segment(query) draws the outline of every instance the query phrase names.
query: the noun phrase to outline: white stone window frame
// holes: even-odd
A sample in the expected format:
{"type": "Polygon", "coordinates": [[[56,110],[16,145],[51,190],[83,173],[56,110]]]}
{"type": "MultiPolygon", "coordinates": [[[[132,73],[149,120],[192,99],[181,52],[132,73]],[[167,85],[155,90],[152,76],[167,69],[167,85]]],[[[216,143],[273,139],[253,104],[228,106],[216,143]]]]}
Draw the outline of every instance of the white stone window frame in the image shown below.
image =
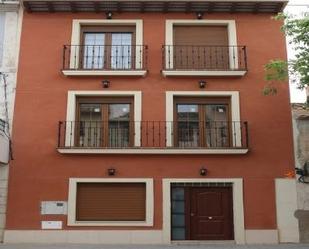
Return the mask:
{"type": "Polygon", "coordinates": [[[116,178],[112,179],[108,178],[70,178],[69,181],[68,207],[68,213],[67,222],[68,226],[149,226],[153,226],[154,208],[154,193],[153,178],[116,178]],[[145,183],[146,187],[146,199],[145,203],[146,207],[145,221],[76,221],[76,204],[77,184],[79,183],[145,183]]]}
{"type": "Polygon", "coordinates": [[[245,238],[244,215],[243,187],[243,178],[214,178],[210,179],[192,178],[186,178],[182,179],[178,178],[166,178],[162,180],[163,190],[163,243],[171,243],[171,184],[174,183],[232,183],[233,197],[233,211],[234,233],[234,239],[237,244],[245,244],[245,238]]]}
{"type": "Polygon", "coordinates": [[[167,71],[173,69],[173,49],[174,41],[173,37],[174,31],[173,33],[174,26],[180,25],[183,26],[223,26],[221,25],[227,26],[228,30],[229,53],[230,61],[230,70],[238,70],[238,56],[236,56],[234,60],[233,54],[238,54],[237,45],[237,41],[236,24],[235,20],[166,20],[165,37],[165,45],[171,45],[170,52],[171,56],[165,55],[165,63],[166,67],[165,67],[167,71]]]}
{"type": "Polygon", "coordinates": [[[232,120],[230,121],[235,121],[240,123],[235,123],[232,128],[232,133],[236,135],[233,138],[233,144],[236,147],[241,147],[242,143],[241,135],[240,110],[239,91],[206,91],[202,92],[198,91],[166,91],[166,117],[167,125],[166,139],[167,147],[173,147],[173,135],[174,111],[174,101],[175,97],[206,97],[204,98],[211,97],[230,97],[231,101],[231,116],[232,120]]]}
{"type": "Polygon", "coordinates": [[[134,147],[140,147],[141,143],[140,139],[141,135],[141,131],[142,109],[142,91],[68,91],[67,110],[66,121],[71,122],[71,127],[66,126],[65,136],[65,147],[74,147],[75,141],[74,143],[75,136],[73,135],[75,131],[75,125],[72,126],[76,118],[76,103],[77,97],[103,97],[101,98],[108,97],[133,97],[134,101],[134,147]]]}
{"type": "MultiPolygon", "coordinates": [[[[136,28],[135,37],[135,45],[142,46],[143,44],[143,20],[139,19],[135,20],[131,19],[111,20],[93,19],[74,19],[72,25],[71,46],[76,46],[80,45],[81,25],[102,26],[133,26],[136,28]]],[[[72,72],[70,71],[78,69],[78,64],[74,62],[79,61],[79,53],[70,53],[70,70],[65,70],[63,71],[65,75],[103,75],[107,74],[122,75],[131,75],[129,74],[136,75],[133,71],[136,70],[142,70],[142,75],[146,74],[142,69],[143,61],[143,56],[144,50],[141,54],[138,49],[136,49],[135,56],[135,68],[132,70],[122,72],[120,69],[119,73],[115,72],[113,74],[113,70],[106,72],[100,72],[103,70],[84,70],[80,73],[76,72],[72,72]]]]}

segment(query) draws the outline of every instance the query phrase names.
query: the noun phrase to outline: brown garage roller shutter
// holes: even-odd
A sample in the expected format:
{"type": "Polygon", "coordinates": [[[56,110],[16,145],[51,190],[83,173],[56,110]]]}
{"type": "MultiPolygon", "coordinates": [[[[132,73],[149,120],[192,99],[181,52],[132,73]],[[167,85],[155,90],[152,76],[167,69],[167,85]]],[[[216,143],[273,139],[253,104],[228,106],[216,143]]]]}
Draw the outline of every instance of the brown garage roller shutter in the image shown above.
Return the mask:
{"type": "Polygon", "coordinates": [[[77,183],[76,217],[77,221],[145,221],[146,199],[146,183],[77,183]]]}
{"type": "Polygon", "coordinates": [[[195,46],[199,45],[210,46],[210,45],[215,46],[228,46],[228,35],[227,26],[174,26],[173,31],[174,29],[174,45],[195,45],[195,46]]]}

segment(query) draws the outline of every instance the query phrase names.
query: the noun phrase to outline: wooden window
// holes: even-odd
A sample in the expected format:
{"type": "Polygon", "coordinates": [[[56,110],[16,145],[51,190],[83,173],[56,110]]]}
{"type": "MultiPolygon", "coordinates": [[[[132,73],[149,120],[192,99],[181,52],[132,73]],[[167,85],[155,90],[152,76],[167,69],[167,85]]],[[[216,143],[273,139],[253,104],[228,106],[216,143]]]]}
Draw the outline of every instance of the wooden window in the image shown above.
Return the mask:
{"type": "Polygon", "coordinates": [[[133,146],[133,131],[134,127],[133,120],[133,98],[90,98],[84,97],[77,99],[77,115],[76,119],[77,133],[76,146],[81,147],[103,147],[120,148],[133,146]]]}
{"type": "Polygon", "coordinates": [[[229,147],[230,145],[231,137],[230,99],[228,98],[175,98],[175,115],[174,120],[176,120],[174,127],[175,131],[175,140],[174,142],[177,147],[210,147],[214,148],[229,147]]]}
{"type": "Polygon", "coordinates": [[[79,221],[146,221],[146,183],[77,183],[76,215],[76,220],[79,221]]]}
{"type": "Polygon", "coordinates": [[[123,70],[130,69],[134,67],[135,41],[135,27],[128,26],[126,27],[98,26],[81,26],[81,39],[83,59],[82,64],[84,69],[109,69],[116,70],[118,69],[123,70]]]}
{"type": "Polygon", "coordinates": [[[174,33],[173,35],[174,47],[174,61],[176,69],[219,69],[229,69],[229,53],[228,30],[227,26],[212,25],[194,26],[180,26],[176,25],[173,29],[174,33]]]}

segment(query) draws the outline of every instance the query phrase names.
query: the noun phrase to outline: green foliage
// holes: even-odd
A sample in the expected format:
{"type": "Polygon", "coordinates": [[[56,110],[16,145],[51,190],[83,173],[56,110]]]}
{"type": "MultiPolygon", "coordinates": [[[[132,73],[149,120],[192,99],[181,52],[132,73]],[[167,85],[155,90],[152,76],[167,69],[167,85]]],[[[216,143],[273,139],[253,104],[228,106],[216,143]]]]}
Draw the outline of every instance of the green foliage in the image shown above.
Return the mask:
{"type": "Polygon", "coordinates": [[[265,79],[268,81],[275,81],[273,80],[283,81],[287,79],[288,77],[288,64],[286,61],[280,60],[272,60],[267,64],[264,66],[266,72],[265,79]]]}
{"type": "Polygon", "coordinates": [[[265,80],[268,82],[263,91],[264,95],[273,95],[278,92],[274,86],[275,82],[285,82],[288,78],[288,74],[297,82],[297,86],[299,89],[303,89],[309,86],[309,12],[303,14],[302,18],[296,18],[282,14],[277,15],[274,19],[277,20],[284,20],[284,24],[282,27],[282,31],[289,37],[290,41],[289,43],[293,45],[295,53],[295,59],[287,61],[279,60],[272,60],[265,65],[265,80]]]}

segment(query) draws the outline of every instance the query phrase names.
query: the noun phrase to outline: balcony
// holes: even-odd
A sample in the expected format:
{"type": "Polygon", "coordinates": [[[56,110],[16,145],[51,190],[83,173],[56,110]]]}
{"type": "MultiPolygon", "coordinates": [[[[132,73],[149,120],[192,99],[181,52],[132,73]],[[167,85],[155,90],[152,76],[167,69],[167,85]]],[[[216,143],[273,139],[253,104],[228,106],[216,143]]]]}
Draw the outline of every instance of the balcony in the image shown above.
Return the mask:
{"type": "Polygon", "coordinates": [[[62,71],[64,75],[69,76],[135,76],[144,76],[147,72],[147,45],[65,45],[63,49],[63,60],[62,71]]]}
{"type": "Polygon", "coordinates": [[[142,121],[138,122],[130,121],[105,122],[87,121],[60,121],[58,129],[58,152],[65,154],[246,154],[248,151],[248,126],[247,122],[227,122],[223,121],[209,122],[188,122],[142,121]]]}
{"type": "Polygon", "coordinates": [[[162,72],[164,76],[244,76],[247,71],[247,61],[246,46],[201,46],[179,45],[164,45],[162,48],[162,56],[163,68],[162,72]]]}

